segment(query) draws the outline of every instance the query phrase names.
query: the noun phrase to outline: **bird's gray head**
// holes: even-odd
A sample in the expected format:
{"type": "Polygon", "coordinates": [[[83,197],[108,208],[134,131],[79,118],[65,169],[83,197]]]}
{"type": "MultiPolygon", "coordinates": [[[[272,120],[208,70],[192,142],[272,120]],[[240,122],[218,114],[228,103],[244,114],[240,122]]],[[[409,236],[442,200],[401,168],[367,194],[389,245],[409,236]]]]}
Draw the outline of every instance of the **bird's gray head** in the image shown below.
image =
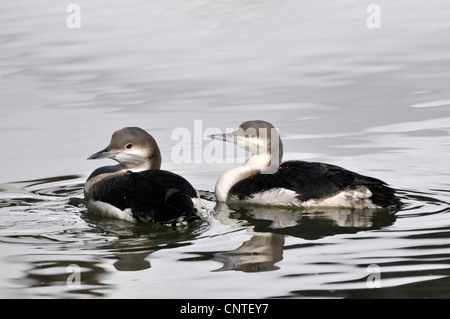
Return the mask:
{"type": "Polygon", "coordinates": [[[241,147],[254,155],[268,155],[272,158],[269,165],[274,165],[274,162],[281,163],[283,152],[283,146],[277,130],[271,123],[260,120],[254,120],[250,121],[247,121],[241,124],[238,129],[230,133],[226,134],[211,135],[210,138],[231,142],[241,147]]]}
{"type": "Polygon", "coordinates": [[[125,167],[126,169],[134,171],[139,171],[151,169],[160,169],[161,163],[161,155],[159,147],[153,137],[143,129],[136,127],[127,127],[113,133],[110,143],[106,148],[88,157],[90,159],[110,158],[115,160],[125,167]]]}

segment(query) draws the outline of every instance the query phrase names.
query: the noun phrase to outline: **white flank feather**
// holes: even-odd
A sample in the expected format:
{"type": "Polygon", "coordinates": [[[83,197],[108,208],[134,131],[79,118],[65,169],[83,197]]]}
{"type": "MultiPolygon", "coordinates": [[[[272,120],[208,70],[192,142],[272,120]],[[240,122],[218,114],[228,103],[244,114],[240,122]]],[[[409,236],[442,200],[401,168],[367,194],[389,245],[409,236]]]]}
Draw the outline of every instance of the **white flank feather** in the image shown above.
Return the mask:
{"type": "Polygon", "coordinates": [[[90,199],[87,206],[89,211],[95,214],[105,217],[126,220],[132,222],[138,222],[132,215],[131,209],[127,209],[123,210],[123,211],[112,205],[104,202],[94,200],[90,199]]]}

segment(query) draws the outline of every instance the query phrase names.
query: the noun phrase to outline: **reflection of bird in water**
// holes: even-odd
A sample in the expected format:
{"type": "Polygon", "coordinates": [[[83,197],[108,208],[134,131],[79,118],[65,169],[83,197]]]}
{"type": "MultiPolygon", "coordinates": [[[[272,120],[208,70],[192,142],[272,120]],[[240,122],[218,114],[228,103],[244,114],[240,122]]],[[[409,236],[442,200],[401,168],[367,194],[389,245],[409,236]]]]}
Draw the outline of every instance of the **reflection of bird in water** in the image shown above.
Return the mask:
{"type": "Polygon", "coordinates": [[[151,267],[150,261],[146,260],[147,256],[155,251],[145,251],[138,253],[121,253],[116,255],[117,261],[113,264],[117,271],[135,271],[147,269],[151,267]]]}
{"type": "Polygon", "coordinates": [[[131,224],[125,220],[104,218],[100,216],[92,214],[86,214],[82,216],[93,227],[106,234],[114,237],[109,241],[97,248],[107,251],[111,254],[111,258],[115,258],[114,267],[119,271],[136,271],[151,268],[151,264],[150,255],[160,250],[177,248],[192,245],[191,241],[208,229],[210,225],[206,220],[199,223],[191,223],[173,228],[157,223],[143,223],[131,224]]]}
{"type": "Polygon", "coordinates": [[[326,236],[343,233],[354,233],[366,230],[379,229],[393,223],[395,219],[395,215],[371,209],[329,208],[304,209],[284,208],[255,205],[243,205],[239,203],[228,204],[228,206],[233,212],[230,216],[246,221],[253,226],[255,232],[269,232],[307,239],[317,239],[326,236]]]}
{"type": "Polygon", "coordinates": [[[226,252],[220,252],[216,254],[214,260],[218,261],[223,263],[223,267],[216,271],[233,270],[237,270],[245,272],[257,272],[275,270],[279,268],[274,265],[283,259],[282,255],[284,242],[284,235],[268,233],[253,234],[250,240],[244,242],[241,246],[234,250],[226,252]]]}
{"type": "MultiPolygon", "coordinates": [[[[246,230],[252,237],[247,241],[243,242],[241,246],[231,251],[216,252],[213,259],[223,263],[223,267],[216,271],[233,270],[237,270],[247,272],[269,271],[279,269],[274,265],[283,259],[282,255],[284,243],[284,236],[268,232],[264,233],[254,232],[252,225],[248,225],[246,230]]],[[[231,217],[233,211],[229,209],[227,204],[223,203],[218,203],[215,209],[216,213],[215,218],[225,225],[235,225],[237,220],[231,217]]],[[[241,223],[238,227],[242,227],[241,223]]]]}
{"type": "Polygon", "coordinates": [[[241,246],[231,251],[216,252],[213,259],[223,263],[223,267],[217,270],[238,270],[248,272],[266,271],[279,269],[275,264],[283,259],[283,249],[286,235],[312,240],[337,234],[352,233],[368,230],[379,229],[393,223],[396,215],[383,213],[371,209],[325,208],[314,210],[304,210],[237,203],[229,204],[218,202],[215,209],[216,213],[215,218],[223,224],[247,228],[247,233],[252,236],[249,240],[243,242],[241,246]]]}

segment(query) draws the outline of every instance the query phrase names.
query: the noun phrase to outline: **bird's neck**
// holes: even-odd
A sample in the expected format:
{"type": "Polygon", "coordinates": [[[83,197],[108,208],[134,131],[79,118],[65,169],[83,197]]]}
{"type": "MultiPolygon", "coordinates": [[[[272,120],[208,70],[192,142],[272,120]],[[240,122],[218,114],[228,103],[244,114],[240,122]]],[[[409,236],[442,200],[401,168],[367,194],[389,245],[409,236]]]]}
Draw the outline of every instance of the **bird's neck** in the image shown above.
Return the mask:
{"type": "Polygon", "coordinates": [[[84,187],[84,194],[86,198],[89,198],[91,194],[91,191],[95,184],[96,184],[105,178],[109,176],[123,174],[126,172],[123,165],[119,164],[118,165],[114,165],[101,167],[93,171],[86,181],[84,187]]]}
{"type": "Polygon", "coordinates": [[[119,155],[114,159],[120,164],[116,165],[117,170],[127,170],[131,171],[136,172],[153,169],[159,169],[161,165],[161,158],[159,153],[148,157],[141,154],[124,153],[119,155]]]}
{"type": "Polygon", "coordinates": [[[253,175],[264,172],[269,167],[271,163],[271,159],[269,154],[264,154],[262,155],[252,155],[244,164],[240,166],[230,170],[221,175],[215,187],[216,200],[220,202],[224,202],[227,200],[230,189],[237,183],[253,175]]]}
{"type": "Polygon", "coordinates": [[[119,172],[121,170],[136,172],[139,172],[152,169],[158,169],[161,167],[159,166],[155,167],[149,160],[144,160],[141,162],[137,163],[133,163],[133,165],[128,165],[120,164],[116,165],[119,172]]]}
{"type": "MultiPolygon", "coordinates": [[[[148,170],[153,168],[149,161],[143,161],[136,165],[127,165],[120,163],[116,165],[107,166],[101,167],[95,170],[88,178],[85,184],[84,190],[85,194],[89,194],[93,186],[105,178],[114,175],[119,175],[124,174],[129,171],[138,172],[148,170]]],[[[159,169],[159,166],[156,166],[155,169],[159,169]]]]}

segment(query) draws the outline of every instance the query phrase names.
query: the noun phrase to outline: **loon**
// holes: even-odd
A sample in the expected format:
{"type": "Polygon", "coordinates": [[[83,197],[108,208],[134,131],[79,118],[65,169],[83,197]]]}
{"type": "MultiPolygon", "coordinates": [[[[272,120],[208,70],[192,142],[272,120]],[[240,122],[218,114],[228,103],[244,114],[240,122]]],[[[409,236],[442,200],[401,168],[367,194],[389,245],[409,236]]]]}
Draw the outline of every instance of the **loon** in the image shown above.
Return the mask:
{"type": "Polygon", "coordinates": [[[160,150],[154,138],[143,129],[136,127],[126,127],[113,133],[110,143],[106,148],[90,156],[88,160],[94,159],[111,158],[120,164],[101,167],[93,171],[86,181],[84,188],[84,194],[88,210],[103,216],[127,220],[133,222],[147,222],[151,221],[166,224],[175,225],[180,222],[187,222],[198,219],[197,211],[202,208],[198,193],[188,181],[182,177],[169,171],[160,170],[161,162],[161,155],[160,150]]]}
{"type": "Polygon", "coordinates": [[[384,182],[375,178],[361,175],[338,166],[324,163],[295,160],[281,162],[283,154],[283,145],[278,133],[272,124],[261,120],[243,122],[238,129],[232,133],[212,135],[208,136],[213,139],[234,143],[252,154],[242,166],[230,170],[221,175],[215,186],[216,200],[220,202],[243,202],[262,205],[301,207],[305,208],[322,207],[340,207],[360,209],[367,208],[377,209],[382,208],[400,208],[402,203],[393,190],[384,182]]]}

